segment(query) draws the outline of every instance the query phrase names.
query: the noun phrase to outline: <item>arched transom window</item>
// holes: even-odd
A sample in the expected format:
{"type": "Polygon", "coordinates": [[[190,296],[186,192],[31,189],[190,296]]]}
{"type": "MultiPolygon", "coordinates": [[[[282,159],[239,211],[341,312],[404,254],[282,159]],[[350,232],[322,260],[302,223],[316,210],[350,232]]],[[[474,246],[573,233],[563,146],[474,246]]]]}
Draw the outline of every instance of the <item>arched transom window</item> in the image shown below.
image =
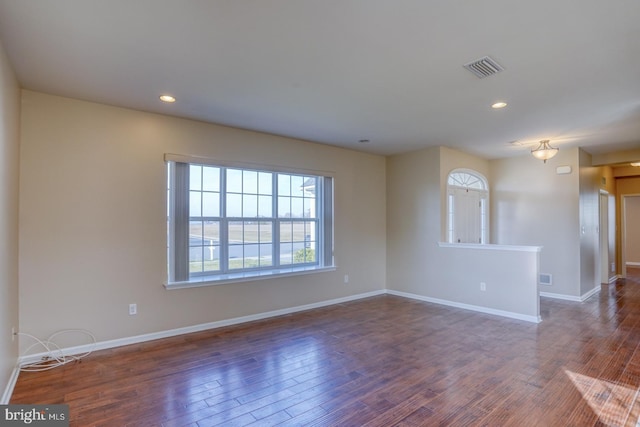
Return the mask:
{"type": "Polygon", "coordinates": [[[447,240],[451,243],[478,243],[483,244],[488,242],[488,202],[489,190],[486,178],[481,174],[472,170],[456,169],[450,172],[447,181],[447,240]]]}
{"type": "Polygon", "coordinates": [[[448,186],[455,186],[470,189],[482,190],[486,190],[487,188],[486,182],[484,178],[476,175],[472,173],[459,171],[454,171],[449,174],[448,181],[448,186]]]}

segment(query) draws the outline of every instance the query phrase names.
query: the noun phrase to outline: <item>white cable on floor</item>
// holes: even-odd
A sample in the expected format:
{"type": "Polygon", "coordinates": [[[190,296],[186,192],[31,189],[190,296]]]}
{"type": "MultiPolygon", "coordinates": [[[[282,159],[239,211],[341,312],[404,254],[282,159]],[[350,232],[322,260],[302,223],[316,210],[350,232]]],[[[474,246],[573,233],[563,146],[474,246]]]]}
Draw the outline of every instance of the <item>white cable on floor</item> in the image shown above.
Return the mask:
{"type": "Polygon", "coordinates": [[[20,331],[15,334],[27,337],[35,341],[32,345],[27,348],[23,353],[23,357],[26,357],[33,348],[37,346],[42,346],[45,350],[46,355],[40,361],[27,364],[20,367],[21,371],[32,372],[37,372],[49,370],[83,358],[91,354],[96,343],[96,337],[90,332],[83,329],[69,329],[56,332],[50,336],[46,340],[42,340],[32,335],[20,331]],[[62,349],[52,340],[57,336],[71,333],[79,333],[84,334],[91,338],[93,347],[88,352],[78,355],[65,355],[62,349]]]}

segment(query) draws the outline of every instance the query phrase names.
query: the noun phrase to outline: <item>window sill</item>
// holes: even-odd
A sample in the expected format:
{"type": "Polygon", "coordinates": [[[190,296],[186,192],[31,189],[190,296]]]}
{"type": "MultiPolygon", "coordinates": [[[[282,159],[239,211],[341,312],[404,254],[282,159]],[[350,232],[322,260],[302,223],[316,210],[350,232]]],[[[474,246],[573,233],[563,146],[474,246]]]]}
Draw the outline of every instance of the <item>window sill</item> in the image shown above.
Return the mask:
{"type": "Polygon", "coordinates": [[[203,276],[190,279],[189,281],[164,283],[164,285],[167,290],[181,289],[219,285],[233,283],[253,281],[277,278],[312,274],[337,270],[335,266],[323,267],[313,266],[311,267],[304,267],[286,268],[275,270],[246,272],[240,273],[233,273],[218,275],[203,276]]]}

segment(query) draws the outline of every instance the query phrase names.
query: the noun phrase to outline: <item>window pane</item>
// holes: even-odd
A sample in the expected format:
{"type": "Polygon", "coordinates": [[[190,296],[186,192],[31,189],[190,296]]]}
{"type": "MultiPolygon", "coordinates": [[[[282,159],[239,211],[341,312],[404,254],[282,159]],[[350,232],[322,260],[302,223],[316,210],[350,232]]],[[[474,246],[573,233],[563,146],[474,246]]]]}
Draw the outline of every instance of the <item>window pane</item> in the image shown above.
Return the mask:
{"type": "Polygon", "coordinates": [[[203,258],[202,253],[202,246],[193,247],[189,248],[189,270],[191,273],[198,272],[202,272],[203,268],[203,264],[202,262],[203,258]]]}
{"type": "Polygon", "coordinates": [[[230,270],[236,269],[240,269],[244,268],[243,245],[230,245],[229,248],[229,255],[228,264],[230,270]]]}
{"type": "Polygon", "coordinates": [[[272,196],[258,196],[258,217],[272,217],[273,212],[272,209],[272,196]]]}
{"type": "Polygon", "coordinates": [[[242,190],[244,193],[257,194],[258,192],[258,173],[255,171],[248,171],[244,170],[243,173],[243,186],[242,190]]]}
{"type": "Polygon", "coordinates": [[[202,189],[205,191],[209,191],[220,192],[220,169],[215,167],[211,167],[205,166],[202,172],[202,189]]]}
{"type": "Polygon", "coordinates": [[[291,191],[293,196],[297,196],[302,197],[303,193],[303,188],[304,178],[301,176],[297,176],[295,175],[291,177],[291,191]]]}
{"type": "Polygon", "coordinates": [[[227,169],[227,191],[229,192],[242,193],[242,170],[232,169],[227,169]]]}
{"type": "Polygon", "coordinates": [[[265,195],[272,195],[272,178],[273,174],[269,173],[260,172],[258,180],[259,180],[259,185],[258,189],[260,194],[265,195]]]}
{"type": "Polygon", "coordinates": [[[244,243],[259,243],[259,223],[255,222],[244,222],[244,243]]]}
{"type": "Polygon", "coordinates": [[[244,250],[244,268],[255,268],[259,267],[259,244],[248,244],[250,245],[245,245],[244,250]]]}
{"type": "Polygon", "coordinates": [[[292,223],[290,222],[284,222],[284,221],[280,223],[279,238],[280,242],[291,242],[292,240],[292,223]]]}
{"type": "Polygon", "coordinates": [[[242,217],[242,194],[227,194],[227,198],[226,215],[228,217],[242,217]]]}
{"type": "Polygon", "coordinates": [[[314,222],[305,222],[305,241],[316,241],[316,232],[315,234],[316,223],[314,222]]]}
{"type": "Polygon", "coordinates": [[[305,177],[305,180],[303,185],[305,197],[315,197],[317,184],[317,178],[313,177],[305,177]]]}
{"type": "Polygon", "coordinates": [[[208,221],[204,223],[203,254],[203,271],[216,271],[220,270],[220,225],[218,221],[208,221]]]}
{"type": "Polygon", "coordinates": [[[305,246],[303,242],[299,242],[297,243],[293,243],[292,246],[293,256],[293,260],[292,262],[296,264],[302,263],[306,263],[307,262],[305,256],[305,246]]]}
{"type": "Polygon", "coordinates": [[[272,248],[273,248],[271,244],[261,244],[259,245],[260,257],[260,266],[272,266],[273,264],[272,248]]]}
{"type": "Polygon", "coordinates": [[[202,167],[198,165],[190,165],[189,172],[190,190],[201,190],[201,177],[202,167]]]}
{"type": "Polygon", "coordinates": [[[290,243],[281,243],[280,246],[280,264],[283,265],[290,265],[292,262],[292,244],[290,243]]]}
{"type": "Polygon", "coordinates": [[[203,243],[203,228],[202,221],[190,221],[189,228],[189,246],[201,246],[203,243]]]}
{"type": "Polygon", "coordinates": [[[218,221],[208,221],[204,223],[204,228],[203,239],[205,245],[220,245],[220,225],[218,221]]]}
{"type": "Polygon", "coordinates": [[[317,253],[315,249],[316,248],[306,248],[305,250],[306,262],[318,263],[317,262],[317,253]]]}
{"type": "Polygon", "coordinates": [[[304,206],[303,205],[304,217],[307,218],[316,218],[316,210],[315,205],[316,207],[315,199],[311,198],[306,198],[303,200],[304,206]]]}
{"type": "Polygon", "coordinates": [[[219,193],[203,192],[202,195],[202,210],[203,208],[202,216],[207,217],[216,217],[220,216],[220,202],[219,204],[220,195],[219,193]]]}
{"type": "Polygon", "coordinates": [[[303,218],[304,214],[303,199],[299,197],[292,197],[291,200],[291,216],[294,218],[303,218]]]}
{"type": "Polygon", "coordinates": [[[243,197],[243,202],[242,217],[258,217],[258,208],[257,204],[258,200],[257,201],[258,196],[254,195],[248,195],[246,193],[243,197]]]}
{"type": "Polygon", "coordinates": [[[278,197],[278,217],[283,218],[290,218],[291,216],[291,205],[290,207],[291,198],[289,197],[278,197]]]}
{"type": "Polygon", "coordinates": [[[304,222],[302,222],[296,221],[298,222],[293,222],[293,230],[292,241],[295,242],[304,242],[305,238],[305,230],[304,226],[305,226],[304,222]]]}
{"type": "Polygon", "coordinates": [[[220,251],[219,246],[203,246],[203,271],[216,271],[220,270],[220,251]]]}
{"type": "Polygon", "coordinates": [[[294,252],[293,261],[295,264],[312,263],[316,263],[316,254],[314,248],[302,247],[304,248],[297,247],[294,243],[294,252]]]}
{"type": "Polygon", "coordinates": [[[201,192],[197,191],[190,191],[189,214],[189,216],[194,217],[198,217],[202,216],[201,205],[201,192]]]}
{"type": "Polygon", "coordinates": [[[260,222],[259,225],[259,241],[262,243],[272,242],[273,240],[272,222],[260,222]]]}
{"type": "Polygon", "coordinates": [[[287,196],[291,195],[291,176],[289,175],[278,174],[278,195],[283,196],[287,196]]]}
{"type": "Polygon", "coordinates": [[[231,221],[228,225],[228,238],[229,242],[228,251],[228,259],[229,269],[239,269],[244,268],[244,244],[243,221],[231,221]]]}
{"type": "Polygon", "coordinates": [[[464,188],[485,189],[485,185],[484,181],[477,176],[469,173],[463,172],[454,172],[449,175],[447,183],[450,185],[462,187],[464,188]]]}
{"type": "Polygon", "coordinates": [[[228,240],[230,244],[242,244],[244,239],[243,232],[243,221],[230,221],[228,225],[228,240]]]}

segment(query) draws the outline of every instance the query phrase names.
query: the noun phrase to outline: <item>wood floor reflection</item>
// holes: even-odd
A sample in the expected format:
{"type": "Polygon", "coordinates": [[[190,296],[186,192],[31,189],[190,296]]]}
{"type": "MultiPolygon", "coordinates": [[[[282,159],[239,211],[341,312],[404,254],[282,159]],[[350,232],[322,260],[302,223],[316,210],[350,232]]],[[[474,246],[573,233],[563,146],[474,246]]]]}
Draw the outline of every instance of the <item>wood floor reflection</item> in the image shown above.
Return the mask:
{"type": "Polygon", "coordinates": [[[97,352],[83,361],[43,373],[21,373],[11,403],[68,403],[73,426],[272,426],[419,426],[445,425],[466,426],[635,426],[640,412],[638,393],[640,379],[640,270],[629,269],[629,279],[602,287],[601,292],[583,303],[541,299],[542,323],[538,325],[390,296],[381,296],[252,323],[97,352]]]}

